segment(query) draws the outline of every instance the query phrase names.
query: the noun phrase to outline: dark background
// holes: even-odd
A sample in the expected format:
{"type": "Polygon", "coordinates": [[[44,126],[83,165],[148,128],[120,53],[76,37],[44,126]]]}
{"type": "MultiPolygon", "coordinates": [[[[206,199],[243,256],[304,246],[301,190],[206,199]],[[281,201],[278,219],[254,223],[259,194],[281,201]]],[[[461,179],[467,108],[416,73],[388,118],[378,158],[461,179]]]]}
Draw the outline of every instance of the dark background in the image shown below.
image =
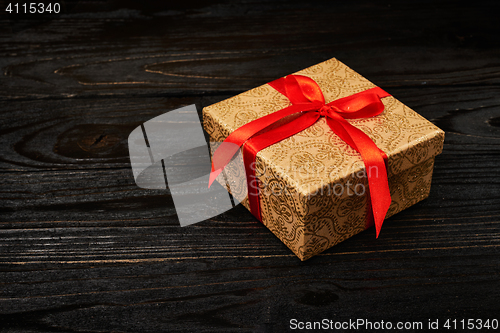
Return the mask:
{"type": "Polygon", "coordinates": [[[455,319],[500,319],[500,27],[498,2],[466,1],[356,1],[307,3],[302,1],[184,1],[179,2],[117,1],[61,1],[61,14],[10,14],[4,11],[9,2],[1,2],[0,29],[0,332],[283,332],[293,317],[302,321],[323,320],[419,321],[455,319]],[[378,240],[372,228],[303,263],[241,206],[202,223],[180,229],[168,191],[140,189],[135,185],[128,158],[127,136],[139,124],[167,111],[194,103],[205,106],[335,56],[447,132],[443,153],[437,157],[430,198],[387,220],[378,240]]]}

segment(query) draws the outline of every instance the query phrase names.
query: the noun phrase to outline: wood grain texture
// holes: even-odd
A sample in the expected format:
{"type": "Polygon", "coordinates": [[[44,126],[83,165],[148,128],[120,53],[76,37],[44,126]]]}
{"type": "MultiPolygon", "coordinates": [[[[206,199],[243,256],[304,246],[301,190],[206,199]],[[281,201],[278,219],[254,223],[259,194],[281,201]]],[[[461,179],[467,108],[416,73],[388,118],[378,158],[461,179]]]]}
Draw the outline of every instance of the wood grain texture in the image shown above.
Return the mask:
{"type": "Polygon", "coordinates": [[[211,2],[185,1],[174,5],[107,1],[65,1],[62,15],[31,17],[25,15],[0,17],[0,101],[0,332],[286,332],[291,318],[306,321],[329,319],[341,321],[360,318],[376,321],[423,321],[425,326],[428,319],[498,318],[500,290],[500,47],[499,5],[492,1],[464,5],[449,1],[404,3],[358,1],[347,4],[288,2],[211,2]],[[205,106],[331,57],[337,57],[447,132],[443,154],[437,156],[430,198],[388,219],[378,240],[372,228],[305,262],[301,262],[277,239],[241,206],[209,220],[186,228],[179,227],[169,191],[139,189],[135,184],[128,159],[127,136],[142,123],[169,110],[194,103],[205,106]]]}

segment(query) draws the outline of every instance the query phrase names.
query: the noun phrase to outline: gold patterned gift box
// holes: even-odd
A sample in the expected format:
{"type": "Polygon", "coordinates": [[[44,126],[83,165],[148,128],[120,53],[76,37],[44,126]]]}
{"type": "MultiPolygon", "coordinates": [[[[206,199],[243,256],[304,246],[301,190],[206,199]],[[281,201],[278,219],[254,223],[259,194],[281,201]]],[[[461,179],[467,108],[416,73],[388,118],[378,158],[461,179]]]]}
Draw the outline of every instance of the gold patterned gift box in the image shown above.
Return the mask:
{"type": "MultiPolygon", "coordinates": [[[[303,261],[370,227],[367,217],[369,195],[365,167],[359,154],[334,134],[323,117],[309,128],[258,152],[256,157],[257,175],[262,190],[259,195],[262,223],[268,228],[303,261]]],[[[435,156],[443,150],[444,132],[392,96],[382,98],[385,110],[378,116],[359,119],[349,119],[348,122],[366,133],[388,157],[388,182],[392,201],[385,219],[424,199],[429,195],[435,156]]],[[[222,142],[228,135],[247,123],[289,106],[291,102],[270,85],[266,84],[204,108],[203,113],[204,128],[208,133],[212,142],[222,142]]],[[[336,59],[331,59],[295,73],[313,79],[320,87],[327,103],[345,97],[376,87],[375,85],[336,59]]],[[[246,192],[244,172],[239,164],[232,163],[224,169],[224,177],[217,178],[234,196],[236,191],[243,198],[246,192]]],[[[240,202],[250,210],[247,198],[240,202]]]]}

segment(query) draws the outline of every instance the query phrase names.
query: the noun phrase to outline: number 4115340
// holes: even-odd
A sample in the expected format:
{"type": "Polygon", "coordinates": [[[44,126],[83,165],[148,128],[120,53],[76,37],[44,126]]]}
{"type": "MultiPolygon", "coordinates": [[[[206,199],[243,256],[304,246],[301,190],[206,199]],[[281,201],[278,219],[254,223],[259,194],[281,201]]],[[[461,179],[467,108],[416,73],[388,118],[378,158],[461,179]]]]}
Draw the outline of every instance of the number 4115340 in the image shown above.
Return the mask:
{"type": "Polygon", "coordinates": [[[33,14],[37,13],[41,14],[46,13],[56,13],[56,14],[60,12],[61,7],[59,3],[50,3],[46,4],[42,3],[9,3],[5,11],[9,13],[13,13],[15,14],[22,13],[26,14],[29,13],[33,14]]]}

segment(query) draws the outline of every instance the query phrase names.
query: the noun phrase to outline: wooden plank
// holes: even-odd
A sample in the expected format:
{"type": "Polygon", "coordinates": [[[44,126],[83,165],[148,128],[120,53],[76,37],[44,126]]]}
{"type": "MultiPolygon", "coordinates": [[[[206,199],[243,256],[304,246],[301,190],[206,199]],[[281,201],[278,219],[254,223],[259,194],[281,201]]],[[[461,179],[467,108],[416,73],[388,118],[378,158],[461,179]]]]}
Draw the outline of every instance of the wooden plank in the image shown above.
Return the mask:
{"type": "Polygon", "coordinates": [[[123,9],[99,12],[99,4],[68,13],[43,24],[2,35],[3,88],[0,95],[3,100],[62,98],[101,96],[176,96],[190,94],[197,95],[225,91],[240,92],[335,56],[381,86],[462,85],[499,84],[500,63],[498,50],[500,29],[495,23],[498,6],[495,2],[469,7],[455,3],[398,5],[360,3],[351,7],[346,6],[302,3],[288,6],[249,2],[236,7],[230,4],[213,4],[203,8],[166,13],[159,8],[155,10],[123,9]],[[96,15],[86,10],[96,10],[96,15]]]}
{"type": "MultiPolygon", "coordinates": [[[[20,101],[6,104],[1,118],[4,125],[0,137],[0,167],[2,171],[49,170],[74,170],[120,168],[129,168],[127,140],[129,133],[142,123],[168,111],[188,104],[208,105],[228,97],[228,94],[205,97],[161,98],[68,99],[39,101],[20,101]]],[[[447,132],[445,154],[450,146],[452,151],[460,150],[460,159],[454,159],[452,163],[462,163],[466,161],[476,161],[476,155],[485,153],[485,159],[493,158],[482,167],[493,167],[497,164],[498,151],[499,117],[498,108],[500,104],[497,87],[484,86],[484,87],[459,87],[391,88],[386,89],[393,95],[447,132]]]]}

